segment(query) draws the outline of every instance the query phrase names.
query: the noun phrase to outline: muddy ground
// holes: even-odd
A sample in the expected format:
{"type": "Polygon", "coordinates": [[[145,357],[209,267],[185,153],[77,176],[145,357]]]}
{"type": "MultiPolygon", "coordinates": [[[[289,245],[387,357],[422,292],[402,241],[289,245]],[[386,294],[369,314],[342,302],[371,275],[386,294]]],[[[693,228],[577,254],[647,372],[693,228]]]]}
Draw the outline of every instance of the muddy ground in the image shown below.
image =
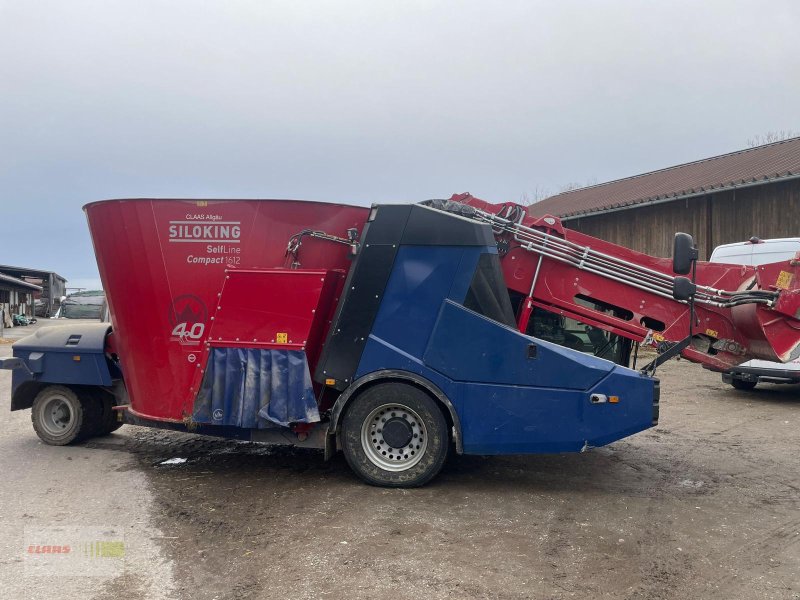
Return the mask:
{"type": "Polygon", "coordinates": [[[800,386],[765,385],[745,393],[723,385],[717,375],[681,360],[661,367],[662,405],[660,426],[607,447],[576,455],[509,457],[454,457],[435,481],[421,490],[390,490],[368,487],[354,477],[341,457],[325,464],[319,452],[264,448],[256,445],[125,426],[115,434],[68,449],[40,445],[29,425],[29,412],[8,413],[9,376],[0,370],[0,460],[8,485],[1,488],[0,573],[10,597],[246,599],[253,598],[475,598],[800,599],[800,386]],[[22,572],[22,527],[55,523],[113,524],[126,529],[126,573],[114,578],[32,578],[22,572]],[[160,465],[162,460],[185,457],[186,464],[160,465]]]}

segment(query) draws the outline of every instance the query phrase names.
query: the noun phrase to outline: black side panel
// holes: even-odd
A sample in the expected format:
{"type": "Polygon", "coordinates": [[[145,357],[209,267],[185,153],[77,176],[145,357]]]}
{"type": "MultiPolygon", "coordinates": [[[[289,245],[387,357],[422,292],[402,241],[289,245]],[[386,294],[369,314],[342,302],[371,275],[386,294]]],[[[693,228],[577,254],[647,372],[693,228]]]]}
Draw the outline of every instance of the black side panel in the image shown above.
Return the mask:
{"type": "Polygon", "coordinates": [[[468,218],[418,205],[376,205],[362,235],[361,248],[350,271],[330,330],[314,375],[314,380],[322,384],[330,378],[336,381],[330,386],[342,391],[349,386],[360,362],[362,354],[382,300],[386,285],[393,269],[397,252],[401,245],[434,246],[493,246],[496,242],[490,226],[468,218]]]}
{"type": "Polygon", "coordinates": [[[314,376],[315,381],[323,384],[327,378],[337,381],[333,387],[340,391],[348,387],[360,361],[362,353],[382,299],[411,209],[410,205],[388,205],[375,208],[374,219],[365,225],[361,248],[350,271],[320,358],[314,376]]]}
{"type": "Polygon", "coordinates": [[[401,242],[404,245],[455,246],[493,246],[497,243],[489,225],[468,218],[419,205],[413,205],[401,242]]]}
{"type": "Polygon", "coordinates": [[[383,244],[400,245],[413,205],[382,205],[373,207],[373,220],[369,221],[365,227],[362,242],[362,247],[383,244]]]}

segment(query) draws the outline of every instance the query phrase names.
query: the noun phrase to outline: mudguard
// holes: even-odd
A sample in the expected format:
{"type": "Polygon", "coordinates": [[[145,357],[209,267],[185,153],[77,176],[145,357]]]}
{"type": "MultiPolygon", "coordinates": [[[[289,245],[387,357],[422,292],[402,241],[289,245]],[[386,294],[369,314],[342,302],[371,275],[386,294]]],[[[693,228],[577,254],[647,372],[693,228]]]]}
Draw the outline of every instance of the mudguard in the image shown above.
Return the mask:
{"type": "Polygon", "coordinates": [[[45,327],[13,344],[13,358],[2,361],[0,368],[13,369],[11,411],[30,408],[35,396],[44,384],[112,386],[112,376],[105,354],[105,340],[112,327],[107,323],[86,323],[82,324],[45,327]]]}

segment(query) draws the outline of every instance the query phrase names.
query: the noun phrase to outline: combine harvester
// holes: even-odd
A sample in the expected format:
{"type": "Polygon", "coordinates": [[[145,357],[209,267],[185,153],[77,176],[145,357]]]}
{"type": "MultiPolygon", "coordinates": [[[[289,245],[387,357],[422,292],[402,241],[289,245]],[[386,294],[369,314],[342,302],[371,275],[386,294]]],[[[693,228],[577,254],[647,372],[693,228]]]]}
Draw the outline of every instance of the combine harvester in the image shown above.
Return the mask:
{"type": "Polygon", "coordinates": [[[466,194],[443,201],[366,208],[314,202],[235,200],[114,200],[92,203],[85,208],[114,328],[104,323],[43,328],[14,345],[14,357],[1,361],[0,366],[13,369],[11,410],[32,409],[33,428],[46,444],[62,445],[109,432],[126,423],[247,440],[325,449],[327,458],[340,448],[354,471],[368,483],[387,486],[422,486],[439,472],[451,447],[465,454],[508,454],[578,451],[604,445],[657,424],[659,406],[658,364],[676,354],[720,372],[752,358],[786,362],[800,354],[800,295],[797,260],[756,267],[698,263],[691,236],[677,233],[674,261],[650,257],[564,228],[556,217],[530,218],[518,204],[491,205],[466,194]],[[658,358],[637,372],[635,355],[642,343],[659,348],[658,358]]]}

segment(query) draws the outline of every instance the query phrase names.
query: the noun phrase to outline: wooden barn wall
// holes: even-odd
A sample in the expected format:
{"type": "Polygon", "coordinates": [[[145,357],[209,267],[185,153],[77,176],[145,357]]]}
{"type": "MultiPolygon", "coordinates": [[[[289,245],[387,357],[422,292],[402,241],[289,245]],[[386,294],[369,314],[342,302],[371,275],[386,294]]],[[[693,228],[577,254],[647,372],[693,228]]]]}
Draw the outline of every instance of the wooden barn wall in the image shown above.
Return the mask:
{"type": "Polygon", "coordinates": [[[679,231],[690,233],[695,236],[702,255],[705,250],[706,218],[706,202],[692,199],[659,204],[566,221],[565,226],[595,237],[655,256],[671,257],[674,232],[679,231]]]}
{"type": "Polygon", "coordinates": [[[800,180],[758,186],[676,201],[565,221],[566,227],[652,255],[666,257],[671,256],[673,235],[677,230],[692,234],[697,241],[701,259],[707,259],[714,247],[720,244],[747,240],[754,235],[763,238],[800,237],[800,180]]]}
{"type": "Polygon", "coordinates": [[[754,235],[763,239],[800,236],[800,180],[753,187],[718,194],[713,197],[712,239],[715,246],[721,244],[747,240],[754,235]]]}

